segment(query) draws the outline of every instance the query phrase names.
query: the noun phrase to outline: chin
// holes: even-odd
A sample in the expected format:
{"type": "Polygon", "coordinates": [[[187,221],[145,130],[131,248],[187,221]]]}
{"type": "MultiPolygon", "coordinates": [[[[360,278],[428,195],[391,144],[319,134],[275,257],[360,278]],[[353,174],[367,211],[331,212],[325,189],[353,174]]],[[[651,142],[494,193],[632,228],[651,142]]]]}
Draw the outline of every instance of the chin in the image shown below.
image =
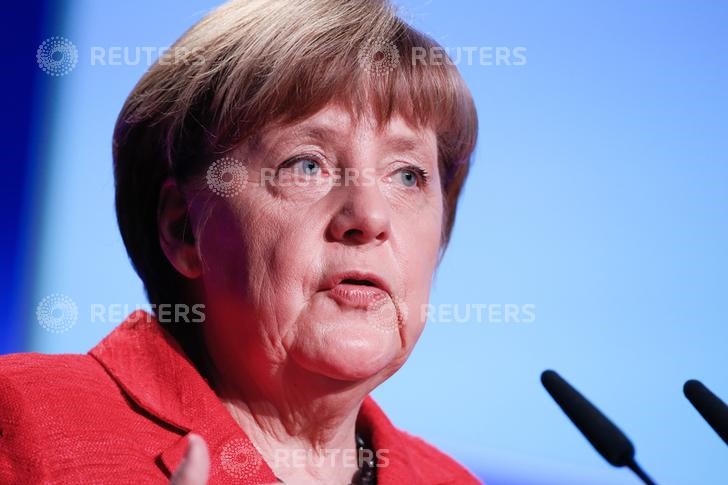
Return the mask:
{"type": "Polygon", "coordinates": [[[379,375],[391,375],[393,365],[401,360],[402,347],[400,335],[396,328],[383,330],[372,326],[369,321],[362,322],[347,322],[343,324],[322,325],[316,333],[315,338],[299,341],[290,355],[297,363],[309,371],[334,379],[348,381],[359,381],[373,378],[379,375]]]}

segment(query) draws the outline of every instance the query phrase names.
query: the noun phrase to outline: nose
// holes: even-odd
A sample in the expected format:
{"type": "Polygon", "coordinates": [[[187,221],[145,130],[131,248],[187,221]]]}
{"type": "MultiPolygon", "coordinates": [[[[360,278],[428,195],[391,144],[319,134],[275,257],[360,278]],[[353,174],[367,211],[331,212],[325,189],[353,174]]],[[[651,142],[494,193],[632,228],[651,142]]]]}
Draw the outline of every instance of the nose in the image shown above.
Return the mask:
{"type": "Polygon", "coordinates": [[[376,184],[368,184],[346,187],[342,187],[343,201],[332,219],[327,232],[330,240],[350,245],[362,245],[370,243],[380,244],[389,239],[391,231],[390,209],[386,200],[376,184]]]}

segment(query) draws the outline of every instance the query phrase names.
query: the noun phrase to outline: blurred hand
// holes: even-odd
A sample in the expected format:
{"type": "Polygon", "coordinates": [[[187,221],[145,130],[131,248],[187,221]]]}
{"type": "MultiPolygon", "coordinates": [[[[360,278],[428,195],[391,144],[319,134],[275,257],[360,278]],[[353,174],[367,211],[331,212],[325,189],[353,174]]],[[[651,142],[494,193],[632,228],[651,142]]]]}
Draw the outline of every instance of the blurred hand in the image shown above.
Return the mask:
{"type": "Polygon", "coordinates": [[[206,485],[209,477],[210,459],[207,446],[203,438],[196,434],[188,434],[188,446],[186,452],[182,461],[172,476],[170,481],[170,485],[206,485]]]}

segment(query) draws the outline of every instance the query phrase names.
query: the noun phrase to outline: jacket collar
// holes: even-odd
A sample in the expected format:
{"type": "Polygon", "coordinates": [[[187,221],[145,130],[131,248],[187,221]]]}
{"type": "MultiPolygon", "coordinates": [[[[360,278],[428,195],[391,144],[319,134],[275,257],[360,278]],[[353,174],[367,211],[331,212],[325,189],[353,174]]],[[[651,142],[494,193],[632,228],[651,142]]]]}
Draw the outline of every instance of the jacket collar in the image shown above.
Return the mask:
{"type": "MultiPolygon", "coordinates": [[[[219,479],[223,483],[230,482],[231,474],[240,473],[248,484],[277,482],[274,474],[207,382],[188,359],[175,339],[157,321],[154,316],[142,309],[133,313],[89,352],[101,364],[120,387],[137,405],[156,418],[179,430],[181,438],[158,454],[168,473],[173,472],[181,461],[186,447],[186,435],[191,432],[201,435],[207,442],[211,458],[210,482],[219,479]]],[[[364,400],[356,424],[370,434],[371,443],[375,450],[387,450],[388,465],[378,470],[380,484],[388,483],[386,477],[412,477],[411,483],[447,483],[453,476],[444,470],[433,472],[429,469],[427,477],[418,477],[419,461],[427,457],[414,455],[410,449],[414,438],[396,428],[370,396],[364,400]]]]}
{"type": "Polygon", "coordinates": [[[235,421],[209,385],[190,362],[175,339],[159,324],[154,316],[142,310],[137,310],[132,314],[88,353],[97,359],[125,393],[141,408],[159,420],[179,430],[181,437],[170,446],[160,451],[158,456],[170,475],[177,467],[184,454],[187,442],[186,435],[191,432],[201,435],[207,443],[211,458],[210,483],[229,483],[232,474],[245,472],[246,483],[265,484],[277,481],[274,474],[262,459],[247,461],[253,465],[243,469],[239,460],[240,450],[255,450],[252,443],[235,421]],[[224,456],[232,456],[228,461],[220,460],[224,456]]]}

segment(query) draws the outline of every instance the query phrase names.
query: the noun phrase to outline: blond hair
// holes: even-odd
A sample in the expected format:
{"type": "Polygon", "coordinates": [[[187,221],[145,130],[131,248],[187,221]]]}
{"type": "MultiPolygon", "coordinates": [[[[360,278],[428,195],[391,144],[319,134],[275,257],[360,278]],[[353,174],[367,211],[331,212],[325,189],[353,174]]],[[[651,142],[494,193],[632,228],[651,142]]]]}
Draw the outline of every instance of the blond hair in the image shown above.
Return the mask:
{"type": "Polygon", "coordinates": [[[144,283],[151,304],[188,303],[185,279],[175,271],[160,248],[156,209],[161,185],[168,176],[183,184],[202,175],[212,161],[274,122],[294,122],[309,116],[333,101],[349,108],[354,116],[371,113],[380,124],[397,113],[414,126],[432,127],[437,135],[439,166],[442,182],[444,209],[442,248],[446,248],[455,219],[457,200],[467,174],[476,140],[477,118],[471,95],[454,65],[446,63],[425,64],[409,62],[413,50],[438,48],[438,44],[400,19],[386,0],[238,0],[223,4],[187,31],[171,48],[173,62],[163,58],[149,69],[126,100],[115,127],[113,149],[116,186],[116,208],[121,234],[134,267],[144,283]],[[390,49],[399,61],[391,66],[367,65],[361,54],[374,45],[390,49]]]}

